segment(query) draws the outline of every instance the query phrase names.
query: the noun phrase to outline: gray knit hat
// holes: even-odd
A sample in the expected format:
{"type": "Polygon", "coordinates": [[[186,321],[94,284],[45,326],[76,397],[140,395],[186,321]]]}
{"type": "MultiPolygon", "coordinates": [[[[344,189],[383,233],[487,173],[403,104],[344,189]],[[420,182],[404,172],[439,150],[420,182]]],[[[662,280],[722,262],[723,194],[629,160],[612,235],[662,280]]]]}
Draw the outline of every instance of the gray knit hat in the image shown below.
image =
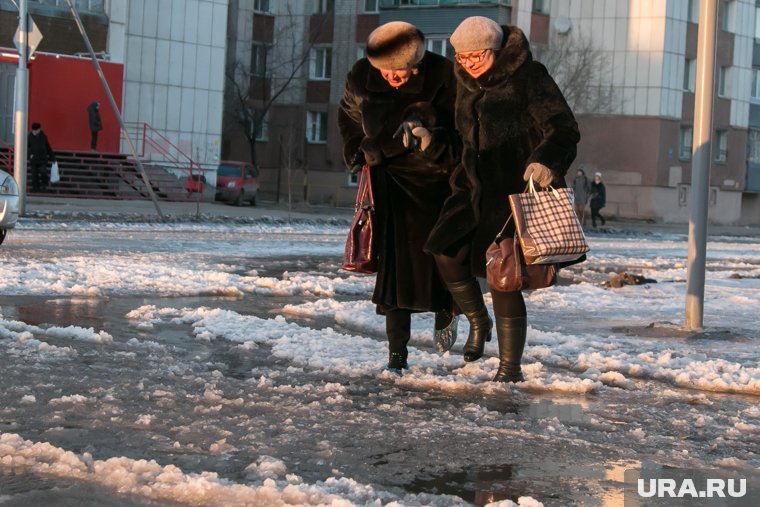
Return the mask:
{"type": "Polygon", "coordinates": [[[467,18],[461,22],[450,37],[450,42],[456,53],[464,53],[489,49],[498,49],[502,46],[502,42],[504,35],[503,30],[500,25],[491,19],[481,16],[473,16],[467,18]]]}
{"type": "Polygon", "coordinates": [[[369,61],[375,68],[387,70],[412,67],[421,61],[425,52],[424,34],[413,24],[401,21],[394,21],[382,25],[377,28],[369,35],[366,50],[369,61]]]}

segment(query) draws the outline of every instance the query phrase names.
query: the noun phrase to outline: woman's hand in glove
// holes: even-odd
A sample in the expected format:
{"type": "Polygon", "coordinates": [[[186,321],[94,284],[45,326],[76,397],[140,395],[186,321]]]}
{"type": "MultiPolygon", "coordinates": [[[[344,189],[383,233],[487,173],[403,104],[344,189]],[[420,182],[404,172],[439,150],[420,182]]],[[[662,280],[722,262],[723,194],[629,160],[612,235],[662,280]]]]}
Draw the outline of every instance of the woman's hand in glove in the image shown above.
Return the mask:
{"type": "Polygon", "coordinates": [[[528,165],[524,173],[523,179],[526,181],[530,180],[531,175],[537,184],[542,187],[550,186],[554,178],[553,172],[547,167],[539,163],[535,162],[528,165]]]}

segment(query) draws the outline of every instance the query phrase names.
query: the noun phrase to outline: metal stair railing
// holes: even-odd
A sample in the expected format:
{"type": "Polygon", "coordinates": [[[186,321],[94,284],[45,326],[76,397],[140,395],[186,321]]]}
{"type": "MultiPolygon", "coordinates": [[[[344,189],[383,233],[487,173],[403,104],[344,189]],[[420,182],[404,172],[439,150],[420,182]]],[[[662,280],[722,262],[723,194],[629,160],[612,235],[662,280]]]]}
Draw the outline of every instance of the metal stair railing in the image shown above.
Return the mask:
{"type": "Polygon", "coordinates": [[[163,162],[182,172],[188,171],[188,181],[186,188],[189,193],[202,190],[202,181],[206,178],[204,174],[206,170],[178,147],[167,137],[145,122],[132,122],[126,124],[128,134],[132,140],[141,159],[145,159],[147,151],[148,155],[147,163],[163,162]],[[158,155],[158,160],[153,158],[153,155],[158,155]]]}
{"type": "Polygon", "coordinates": [[[0,139],[0,168],[1,168],[10,174],[13,174],[14,170],[14,147],[5,142],[3,139],[0,139]]]}

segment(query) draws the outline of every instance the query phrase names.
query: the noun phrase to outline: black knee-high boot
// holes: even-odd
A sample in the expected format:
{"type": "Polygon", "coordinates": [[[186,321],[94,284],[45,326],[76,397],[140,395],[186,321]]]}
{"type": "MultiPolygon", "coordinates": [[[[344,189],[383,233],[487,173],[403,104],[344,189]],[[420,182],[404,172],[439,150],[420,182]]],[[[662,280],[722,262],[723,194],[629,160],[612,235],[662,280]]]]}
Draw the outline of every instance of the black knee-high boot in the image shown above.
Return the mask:
{"type": "Polygon", "coordinates": [[[490,318],[483,299],[483,294],[477,281],[474,277],[466,280],[455,282],[448,282],[447,286],[454,300],[470,323],[470,330],[468,339],[463,348],[464,360],[468,362],[474,361],[482,357],[486,341],[491,340],[493,322],[490,318]]]}
{"type": "Polygon", "coordinates": [[[526,341],[527,329],[527,317],[506,318],[497,316],[495,319],[495,324],[499,346],[499,353],[500,363],[496,374],[493,379],[494,382],[522,382],[524,379],[521,369],[520,363],[526,341]]]}
{"type": "Polygon", "coordinates": [[[411,317],[411,311],[402,309],[395,309],[386,311],[386,332],[389,348],[389,358],[387,368],[395,373],[400,374],[402,369],[408,368],[407,358],[408,354],[407,345],[410,339],[411,317]]]}

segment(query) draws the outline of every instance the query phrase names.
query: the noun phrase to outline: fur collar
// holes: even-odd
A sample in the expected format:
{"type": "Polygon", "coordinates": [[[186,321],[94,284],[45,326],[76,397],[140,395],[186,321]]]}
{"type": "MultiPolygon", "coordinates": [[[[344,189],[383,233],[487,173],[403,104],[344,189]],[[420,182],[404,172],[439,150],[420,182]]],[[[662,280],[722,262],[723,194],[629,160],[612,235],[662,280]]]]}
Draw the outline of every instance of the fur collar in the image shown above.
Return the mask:
{"type": "Polygon", "coordinates": [[[521,29],[512,25],[503,25],[502,28],[505,34],[505,39],[502,47],[497,53],[493,66],[484,74],[477,78],[471,77],[461,65],[456,64],[455,73],[460,83],[473,92],[480,88],[488,88],[500,86],[516,72],[523,65],[532,61],[532,56],[528,41],[521,29]]]}

